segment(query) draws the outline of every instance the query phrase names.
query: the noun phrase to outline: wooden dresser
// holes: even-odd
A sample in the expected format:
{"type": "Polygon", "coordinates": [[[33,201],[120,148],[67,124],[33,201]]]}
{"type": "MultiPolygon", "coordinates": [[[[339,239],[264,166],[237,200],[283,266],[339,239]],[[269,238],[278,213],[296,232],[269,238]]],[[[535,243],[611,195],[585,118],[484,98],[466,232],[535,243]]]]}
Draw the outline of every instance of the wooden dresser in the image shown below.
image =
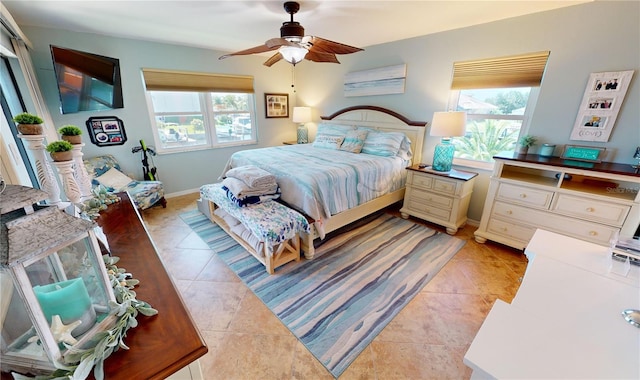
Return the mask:
{"type": "Polygon", "coordinates": [[[489,239],[521,250],[525,247],[538,227],[544,229],[601,245],[609,245],[609,241],[617,235],[633,236],[640,225],[640,175],[628,164],[607,163],[592,163],[531,155],[508,154],[493,157],[496,162],[487,195],[479,228],[475,233],[475,240],[482,243],[489,239]]]}

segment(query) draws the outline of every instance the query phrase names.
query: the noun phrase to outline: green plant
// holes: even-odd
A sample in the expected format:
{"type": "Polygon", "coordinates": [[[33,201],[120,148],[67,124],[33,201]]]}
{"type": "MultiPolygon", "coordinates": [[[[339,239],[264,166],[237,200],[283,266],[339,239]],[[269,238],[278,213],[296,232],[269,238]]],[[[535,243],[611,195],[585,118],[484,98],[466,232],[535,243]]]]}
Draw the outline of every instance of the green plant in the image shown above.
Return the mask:
{"type": "Polygon", "coordinates": [[[60,140],[58,141],[54,141],[48,144],[46,147],[47,152],[51,153],[54,152],[60,152],[71,151],[73,148],[73,144],[70,143],[66,141],[60,140]]]}
{"type": "Polygon", "coordinates": [[[82,134],[82,130],[78,127],[74,125],[66,125],[61,127],[58,131],[61,135],[66,136],[77,136],[82,134]]]}
{"type": "Polygon", "coordinates": [[[537,140],[537,138],[531,135],[523,135],[519,140],[519,145],[520,145],[524,147],[529,147],[535,144],[537,140]]]}
{"type": "Polygon", "coordinates": [[[483,161],[493,161],[493,156],[503,151],[512,150],[517,140],[517,131],[510,131],[508,127],[510,125],[508,121],[490,119],[482,122],[473,121],[471,125],[467,128],[467,137],[455,138],[453,142],[456,149],[455,156],[459,158],[483,161]]]}
{"type": "Polygon", "coordinates": [[[42,124],[43,120],[39,117],[35,115],[24,112],[17,115],[13,118],[13,121],[19,124],[42,124]]]}

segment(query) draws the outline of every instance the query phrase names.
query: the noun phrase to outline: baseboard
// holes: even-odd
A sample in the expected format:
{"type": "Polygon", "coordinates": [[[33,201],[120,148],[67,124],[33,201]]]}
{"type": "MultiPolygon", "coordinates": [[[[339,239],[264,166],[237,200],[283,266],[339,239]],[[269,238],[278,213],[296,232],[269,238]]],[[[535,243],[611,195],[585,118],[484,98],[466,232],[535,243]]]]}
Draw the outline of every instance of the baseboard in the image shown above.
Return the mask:
{"type": "Polygon", "coordinates": [[[189,189],[177,192],[166,194],[165,193],[165,198],[167,199],[177,197],[191,194],[195,193],[199,193],[199,188],[195,188],[197,189],[189,189]]]}
{"type": "Polygon", "coordinates": [[[480,221],[469,219],[467,219],[467,224],[475,227],[479,227],[480,223],[480,221]]]}

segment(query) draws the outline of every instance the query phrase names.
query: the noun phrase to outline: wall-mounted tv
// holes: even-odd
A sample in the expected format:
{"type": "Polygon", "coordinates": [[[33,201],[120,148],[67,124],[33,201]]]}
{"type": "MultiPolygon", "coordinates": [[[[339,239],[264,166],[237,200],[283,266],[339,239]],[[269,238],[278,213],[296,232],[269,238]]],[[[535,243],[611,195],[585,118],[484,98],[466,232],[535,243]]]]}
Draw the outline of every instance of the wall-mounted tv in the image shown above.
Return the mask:
{"type": "Polygon", "coordinates": [[[57,82],[61,104],[61,112],[65,114],[83,111],[110,110],[116,108],[123,108],[123,101],[119,61],[117,59],[51,45],[51,50],[57,82]]]}

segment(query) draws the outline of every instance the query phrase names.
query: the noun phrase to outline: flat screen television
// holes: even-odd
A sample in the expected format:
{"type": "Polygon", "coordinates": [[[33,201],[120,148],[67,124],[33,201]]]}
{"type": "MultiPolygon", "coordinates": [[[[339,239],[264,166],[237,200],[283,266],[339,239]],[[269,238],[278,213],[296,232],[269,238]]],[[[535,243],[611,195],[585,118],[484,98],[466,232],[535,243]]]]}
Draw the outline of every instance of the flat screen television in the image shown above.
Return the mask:
{"type": "Polygon", "coordinates": [[[123,101],[119,61],[118,59],[50,45],[61,104],[61,112],[65,114],[86,111],[106,110],[118,108],[123,108],[123,101]]]}

